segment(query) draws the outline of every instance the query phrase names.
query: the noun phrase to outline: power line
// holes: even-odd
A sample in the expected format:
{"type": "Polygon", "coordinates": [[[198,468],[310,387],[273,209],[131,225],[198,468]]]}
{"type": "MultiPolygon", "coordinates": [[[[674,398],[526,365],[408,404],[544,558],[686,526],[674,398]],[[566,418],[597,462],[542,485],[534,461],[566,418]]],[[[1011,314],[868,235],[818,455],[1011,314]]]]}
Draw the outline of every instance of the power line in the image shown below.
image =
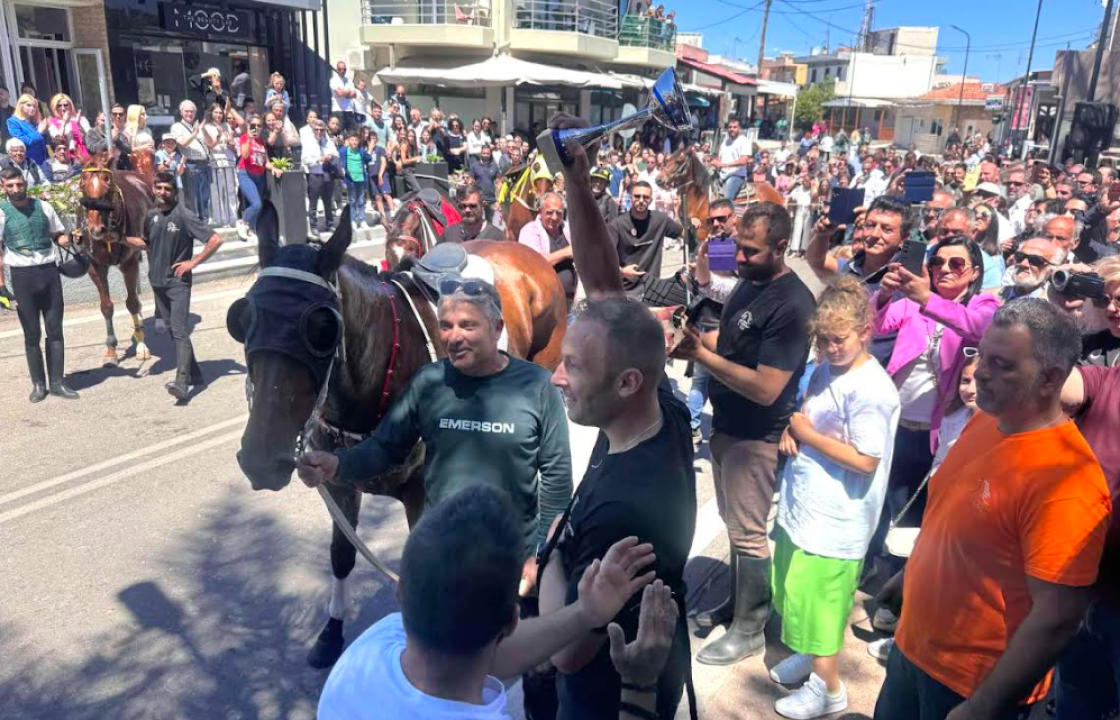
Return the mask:
{"type": "Polygon", "coordinates": [[[766,2],[764,0],[752,6],[735,5],[734,7],[742,8],[740,11],[720,20],[702,26],[680,31],[688,33],[696,32],[725,24],[753,10],[760,8],[766,2]]]}

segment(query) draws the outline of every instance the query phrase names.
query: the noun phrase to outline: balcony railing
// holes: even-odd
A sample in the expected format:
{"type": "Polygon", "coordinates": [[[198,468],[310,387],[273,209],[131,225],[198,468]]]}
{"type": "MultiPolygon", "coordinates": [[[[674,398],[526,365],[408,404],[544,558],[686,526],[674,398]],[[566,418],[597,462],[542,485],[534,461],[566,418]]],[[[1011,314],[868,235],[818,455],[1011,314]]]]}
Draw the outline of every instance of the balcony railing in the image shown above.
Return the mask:
{"type": "Polygon", "coordinates": [[[361,0],[363,24],[384,24],[461,25],[491,27],[491,5],[489,0],[361,0]]]}
{"type": "Polygon", "coordinates": [[[576,32],[611,39],[616,39],[618,26],[617,3],[600,0],[515,0],[516,13],[514,27],[518,29],[550,30],[576,32]]]}
{"type": "Polygon", "coordinates": [[[622,26],[618,36],[618,43],[623,46],[630,46],[645,47],[672,52],[675,52],[676,25],[654,18],[631,15],[627,15],[622,20],[622,26]]]}

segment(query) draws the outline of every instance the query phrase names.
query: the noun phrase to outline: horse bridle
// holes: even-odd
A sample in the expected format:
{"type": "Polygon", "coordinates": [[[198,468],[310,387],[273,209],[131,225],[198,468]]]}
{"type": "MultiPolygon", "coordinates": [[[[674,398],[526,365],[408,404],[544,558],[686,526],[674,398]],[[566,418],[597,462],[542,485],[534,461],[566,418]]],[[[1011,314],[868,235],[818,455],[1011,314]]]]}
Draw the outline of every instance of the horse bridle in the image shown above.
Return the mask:
{"type": "MultiPolygon", "coordinates": [[[[122,213],[126,207],[122,188],[113,179],[113,169],[101,166],[82,168],[82,174],[108,174],[108,182],[110,187],[117,192],[107,203],[100,199],[85,198],[84,194],[85,190],[81,188],[83,195],[80,201],[81,207],[99,212],[108,213],[106,225],[109,232],[108,238],[112,238],[112,232],[118,224],[122,230],[124,226],[123,219],[117,213],[118,204],[114,201],[119,199],[119,207],[122,213]]],[[[105,242],[107,251],[112,243],[111,239],[106,239],[105,242]]]]}
{"type": "MultiPolygon", "coordinates": [[[[349,447],[366,439],[373,432],[362,434],[346,430],[330,423],[323,414],[322,409],[328,394],[335,365],[345,361],[345,329],[341,313],[334,309],[340,328],[339,337],[310,415],[298,433],[295,444],[294,458],[297,462],[302,455],[312,428],[317,426],[339,444],[349,447]]],[[[395,583],[399,583],[399,575],[390,569],[358,536],[355,528],[324,485],[320,484],[316,488],[324,502],[332,519],[346,538],[371,565],[395,583]]],[[[400,346],[400,319],[394,293],[390,287],[389,300],[393,318],[393,344],[382,387],[377,416],[378,423],[388,408],[391,381],[395,373],[400,346]]],[[[261,270],[258,277],[282,277],[313,284],[331,291],[341,304],[342,295],[335,276],[329,281],[314,273],[292,268],[273,266],[261,270]]],[[[430,334],[416,306],[407,290],[394,278],[383,285],[391,284],[401,289],[415,318],[422,329],[430,357],[433,362],[438,359],[430,334]]],[[[251,374],[246,374],[246,390],[251,410],[252,387],[251,374]]]]}

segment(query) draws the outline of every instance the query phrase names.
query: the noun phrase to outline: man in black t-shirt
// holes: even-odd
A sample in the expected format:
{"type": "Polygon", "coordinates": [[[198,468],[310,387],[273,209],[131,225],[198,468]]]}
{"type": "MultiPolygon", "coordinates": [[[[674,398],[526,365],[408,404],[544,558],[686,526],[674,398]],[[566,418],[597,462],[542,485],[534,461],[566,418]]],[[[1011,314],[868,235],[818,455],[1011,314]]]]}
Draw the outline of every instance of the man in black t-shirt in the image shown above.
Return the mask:
{"type": "Polygon", "coordinates": [[[732,623],[726,634],[704,647],[696,657],[704,664],[729,665],[765,650],[764,628],[770,607],[770,554],[767,538],[767,520],[777,485],[778,440],[795,407],[798,384],[808,356],[808,322],[816,304],[810,290],[783,262],[792,224],[786,210],[777,204],[765,202],[749,206],[739,223],[736,233],[738,272],[742,280],[725,303],[715,348],[704,344],[698,331],[692,329],[673,355],[699,363],[711,373],[710,396],[713,407],[711,453],[718,506],[727,528],[732,552],[732,623]]]}
{"type": "MultiPolygon", "coordinates": [[[[542,617],[572,603],[580,576],[598,554],[618,540],[633,535],[654,545],[657,576],[672,588],[680,603],[685,596],[684,569],[693,536],[696,508],[695,481],[687,407],[673,395],[664,374],[665,348],[661,326],[643,304],[625,297],[617,246],[599,211],[589,181],[591,163],[583,149],[573,144],[568,149],[575,161],[565,171],[574,263],[588,296],[587,306],[565,335],[561,363],[552,377],[566,399],[571,421],[601,428],[587,472],[572,503],[568,522],[556,530],[560,543],[543,568],[540,604],[542,617]]],[[[619,717],[621,680],[611,665],[605,632],[585,633],[551,658],[558,669],[559,720],[615,720],[619,717]]],[[[627,691],[656,693],[657,718],[673,719],[691,663],[686,623],[681,611],[668,663],[655,685],[627,691]]],[[[635,595],[616,619],[629,639],[637,633],[639,597],[635,595]]]]}
{"type": "Polygon", "coordinates": [[[483,201],[489,205],[494,203],[496,196],[495,180],[500,173],[497,165],[493,160],[492,149],[488,146],[483,146],[481,150],[480,159],[471,163],[469,170],[469,175],[474,185],[480,191],[483,201]]]}
{"type": "Polygon", "coordinates": [[[451,242],[461,243],[476,239],[487,240],[505,240],[507,235],[485,219],[480,189],[476,187],[469,187],[461,196],[458,205],[461,215],[460,222],[447,227],[439,239],[438,243],[451,242]]]}
{"type": "Polygon", "coordinates": [[[221,238],[187,208],[178,202],[176,179],[171,173],[159,172],[153,185],[158,207],[146,217],[143,227],[143,238],[126,238],[127,243],[148,250],[149,278],[160,317],[169,322],[171,336],[176,345],[177,369],[175,380],[164,386],[182,405],[189,401],[191,385],[200,386],[205,384],[190,341],[189,311],[193,269],[213,255],[222,243],[221,238]],[[194,255],[195,240],[206,242],[199,255],[194,255]]]}
{"type": "Polygon", "coordinates": [[[655,279],[659,276],[665,236],[682,237],[684,230],[681,224],[661,212],[649,209],[653,198],[652,186],[647,182],[641,180],[635,183],[631,191],[631,208],[629,212],[614,219],[608,226],[612,234],[620,264],[623,285],[627,293],[639,297],[647,277],[655,279]]]}

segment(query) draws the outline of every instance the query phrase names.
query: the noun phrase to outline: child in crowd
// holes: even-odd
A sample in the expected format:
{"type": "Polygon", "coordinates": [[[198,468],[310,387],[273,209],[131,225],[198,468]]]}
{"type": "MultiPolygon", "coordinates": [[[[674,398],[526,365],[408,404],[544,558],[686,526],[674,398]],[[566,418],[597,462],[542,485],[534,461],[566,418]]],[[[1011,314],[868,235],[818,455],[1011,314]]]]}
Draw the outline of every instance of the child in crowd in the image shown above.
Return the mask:
{"type": "Polygon", "coordinates": [[[356,228],[366,224],[365,206],[366,200],[367,168],[371,161],[370,155],[364,148],[360,147],[360,135],[356,132],[351,132],[346,136],[345,145],[340,152],[340,164],[344,181],[348,189],[348,201],[351,213],[351,220],[356,228]]]}
{"type": "Polygon", "coordinates": [[[776,701],[775,710],[784,717],[807,719],[841,711],[847,707],[846,689],[840,678],[838,661],[865,555],[883,507],[900,405],[898,393],[891,378],[866,350],[871,338],[872,317],[867,293],[858,279],[842,275],[823,291],[810,324],[817,348],[817,366],[811,377],[801,412],[794,413],[778,447],[789,459],[782,474],[776,526],[773,571],[773,606],[782,617],[781,641],[796,653],[779,663],[769,672],[773,681],[788,685],[804,683],[797,691],[776,701]]]}
{"type": "Polygon", "coordinates": [[[387,170],[389,164],[386,148],[380,145],[377,133],[369,133],[368,144],[368,152],[371,158],[368,168],[370,194],[379,214],[383,219],[387,219],[392,211],[392,203],[391,190],[387,170]]]}
{"type": "Polygon", "coordinates": [[[166,133],[161,139],[160,148],[156,151],[155,158],[158,171],[169,172],[176,176],[177,182],[181,190],[181,176],[185,169],[183,155],[175,138],[166,133]]]}

